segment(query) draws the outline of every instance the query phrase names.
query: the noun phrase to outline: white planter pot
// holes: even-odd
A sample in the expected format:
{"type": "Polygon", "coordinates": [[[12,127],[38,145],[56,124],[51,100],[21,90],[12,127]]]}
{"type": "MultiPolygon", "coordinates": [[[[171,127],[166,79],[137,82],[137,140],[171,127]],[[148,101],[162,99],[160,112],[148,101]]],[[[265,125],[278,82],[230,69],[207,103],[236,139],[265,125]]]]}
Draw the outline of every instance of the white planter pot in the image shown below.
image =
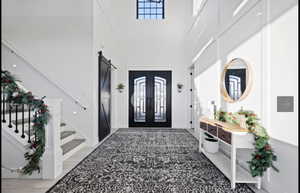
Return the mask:
{"type": "Polygon", "coordinates": [[[214,139],[206,138],[204,138],[204,142],[203,146],[205,151],[209,153],[214,153],[218,152],[219,146],[218,140],[214,139]]]}

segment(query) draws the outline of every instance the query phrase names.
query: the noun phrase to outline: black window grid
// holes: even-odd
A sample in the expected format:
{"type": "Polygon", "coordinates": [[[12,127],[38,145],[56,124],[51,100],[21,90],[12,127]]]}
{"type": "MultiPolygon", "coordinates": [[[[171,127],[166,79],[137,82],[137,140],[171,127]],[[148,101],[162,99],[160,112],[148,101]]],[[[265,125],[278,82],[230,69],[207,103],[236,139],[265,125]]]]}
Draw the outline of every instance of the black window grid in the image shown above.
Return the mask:
{"type": "Polygon", "coordinates": [[[162,0],[158,3],[150,0],[137,0],[137,13],[136,18],[139,19],[164,19],[165,17],[164,4],[164,0],[162,0]]]}

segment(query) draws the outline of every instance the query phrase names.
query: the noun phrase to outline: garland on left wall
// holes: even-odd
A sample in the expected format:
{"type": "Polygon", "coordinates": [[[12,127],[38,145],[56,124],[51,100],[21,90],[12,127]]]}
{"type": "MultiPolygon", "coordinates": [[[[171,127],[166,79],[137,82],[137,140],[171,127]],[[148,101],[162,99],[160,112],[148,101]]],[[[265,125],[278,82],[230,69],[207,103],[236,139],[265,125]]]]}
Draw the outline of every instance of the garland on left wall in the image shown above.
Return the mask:
{"type": "Polygon", "coordinates": [[[45,105],[43,100],[45,97],[39,99],[33,96],[32,92],[27,92],[20,88],[16,82],[19,81],[8,71],[1,71],[1,81],[2,91],[6,96],[5,101],[13,105],[18,105],[25,104],[29,106],[31,110],[37,114],[33,118],[33,124],[32,128],[36,135],[36,140],[33,141],[29,147],[29,151],[24,154],[24,156],[28,163],[22,168],[21,173],[25,175],[31,175],[35,171],[40,172],[40,161],[43,154],[45,150],[45,128],[49,120],[50,116],[49,110],[46,104],[45,105]]]}

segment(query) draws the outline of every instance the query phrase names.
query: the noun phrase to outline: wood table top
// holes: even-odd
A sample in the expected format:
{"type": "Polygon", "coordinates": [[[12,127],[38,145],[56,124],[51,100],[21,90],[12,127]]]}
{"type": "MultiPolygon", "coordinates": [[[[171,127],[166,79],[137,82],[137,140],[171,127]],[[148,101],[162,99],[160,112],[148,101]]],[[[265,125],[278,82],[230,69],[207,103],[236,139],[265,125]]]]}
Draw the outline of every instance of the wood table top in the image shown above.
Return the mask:
{"type": "Polygon", "coordinates": [[[199,119],[201,120],[199,121],[216,126],[220,126],[225,130],[231,132],[248,132],[250,131],[246,128],[241,127],[238,125],[230,123],[228,123],[216,120],[207,118],[208,117],[203,117],[199,119]]]}

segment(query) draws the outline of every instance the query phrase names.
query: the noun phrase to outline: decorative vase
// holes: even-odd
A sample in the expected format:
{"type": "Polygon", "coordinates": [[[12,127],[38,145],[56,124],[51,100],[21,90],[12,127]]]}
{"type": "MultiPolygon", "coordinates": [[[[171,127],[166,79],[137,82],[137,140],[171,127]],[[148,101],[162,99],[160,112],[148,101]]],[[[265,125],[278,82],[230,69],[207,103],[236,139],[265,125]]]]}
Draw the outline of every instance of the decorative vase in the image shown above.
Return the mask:
{"type": "Polygon", "coordinates": [[[240,125],[239,123],[240,127],[245,128],[247,128],[247,125],[246,120],[247,120],[245,116],[243,115],[244,116],[240,116],[240,125]]]}

